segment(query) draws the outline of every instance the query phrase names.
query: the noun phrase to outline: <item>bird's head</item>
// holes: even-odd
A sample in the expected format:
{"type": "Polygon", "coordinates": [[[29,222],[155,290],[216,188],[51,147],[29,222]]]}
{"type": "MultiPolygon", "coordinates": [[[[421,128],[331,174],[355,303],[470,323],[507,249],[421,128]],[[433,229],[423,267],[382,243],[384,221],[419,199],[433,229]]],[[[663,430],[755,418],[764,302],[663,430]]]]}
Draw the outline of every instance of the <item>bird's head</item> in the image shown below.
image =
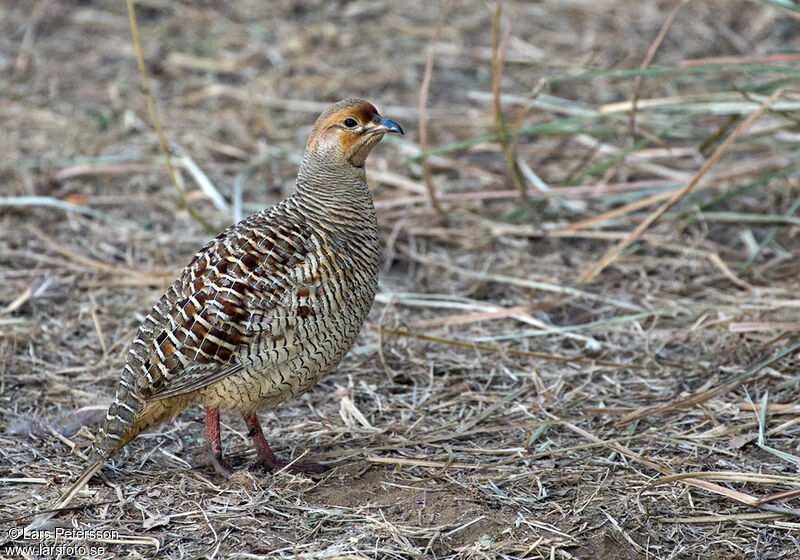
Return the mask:
{"type": "Polygon", "coordinates": [[[313,128],[305,153],[316,158],[321,157],[327,160],[349,165],[359,168],[363,167],[366,159],[371,150],[383,137],[386,133],[404,134],[402,128],[395,122],[381,116],[372,104],[360,99],[347,99],[333,105],[320,115],[313,128]]]}

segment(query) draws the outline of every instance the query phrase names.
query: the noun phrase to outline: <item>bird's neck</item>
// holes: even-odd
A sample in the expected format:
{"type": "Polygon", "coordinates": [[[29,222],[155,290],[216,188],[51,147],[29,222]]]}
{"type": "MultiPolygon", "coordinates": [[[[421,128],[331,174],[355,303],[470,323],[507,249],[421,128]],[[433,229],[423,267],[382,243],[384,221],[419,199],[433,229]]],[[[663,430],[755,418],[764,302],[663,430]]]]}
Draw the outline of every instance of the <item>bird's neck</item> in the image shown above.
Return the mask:
{"type": "Polygon", "coordinates": [[[326,161],[322,158],[307,158],[303,160],[298,175],[296,186],[298,195],[316,200],[320,204],[339,206],[365,203],[372,205],[372,199],[367,186],[364,167],[356,167],[346,163],[326,161]]]}
{"type": "Polygon", "coordinates": [[[322,221],[332,221],[337,228],[374,230],[376,226],[375,210],[372,197],[367,185],[364,168],[305,159],[298,174],[294,199],[298,206],[302,207],[306,214],[322,221]]]}

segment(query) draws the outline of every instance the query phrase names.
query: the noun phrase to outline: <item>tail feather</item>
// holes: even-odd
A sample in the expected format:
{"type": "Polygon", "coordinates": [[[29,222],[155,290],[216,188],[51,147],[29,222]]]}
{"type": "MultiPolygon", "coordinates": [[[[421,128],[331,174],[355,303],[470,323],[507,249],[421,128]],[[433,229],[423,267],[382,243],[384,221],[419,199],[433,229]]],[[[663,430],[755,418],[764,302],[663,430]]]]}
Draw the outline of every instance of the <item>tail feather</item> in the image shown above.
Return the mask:
{"type": "Polygon", "coordinates": [[[97,473],[104,463],[104,461],[95,461],[86,468],[81,475],[53,506],[51,509],[46,512],[38,514],[27,528],[28,530],[40,529],[54,516],[62,509],[68,506],[73,499],[86,485],[92,477],[97,473]]]}
{"type": "Polygon", "coordinates": [[[144,430],[158,424],[168,417],[176,415],[186,406],[186,398],[175,398],[162,401],[156,401],[138,409],[137,415],[130,420],[117,414],[110,414],[120,408],[113,405],[102,428],[98,432],[89,455],[90,464],[84,470],[80,476],[49,510],[36,516],[27,529],[38,529],[43,528],[44,524],[66,507],[100,469],[104,463],[112,457],[130,441],[144,430]]]}

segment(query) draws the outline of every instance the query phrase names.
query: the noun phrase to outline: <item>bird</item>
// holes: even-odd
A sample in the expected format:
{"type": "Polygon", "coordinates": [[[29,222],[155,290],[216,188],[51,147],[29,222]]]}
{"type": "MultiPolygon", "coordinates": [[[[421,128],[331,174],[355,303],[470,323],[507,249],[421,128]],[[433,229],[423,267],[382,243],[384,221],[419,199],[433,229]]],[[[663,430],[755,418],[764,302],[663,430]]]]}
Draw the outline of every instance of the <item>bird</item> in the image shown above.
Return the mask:
{"type": "Polygon", "coordinates": [[[295,192],[287,198],[227,228],[197,252],[141,323],[127,356],[114,399],[88,453],[88,467],[46,514],[40,514],[29,527],[41,527],[54,513],[65,507],[101,467],[141,432],[174,418],[190,405],[206,406],[206,440],[215,470],[227,478],[233,471],[221,454],[220,408],[242,414],[257,453],[256,467],[271,470],[286,468],[293,473],[319,474],[329,469],[317,464],[287,464],[277,459],[268,445],[256,413],[303,394],[338,365],[354,343],[374,300],[378,282],[379,248],[376,212],[365,174],[365,159],[385,134],[404,134],[400,124],[382,116],[371,102],[353,98],[334,103],[318,117],[312,129],[297,176],[295,192]]]}

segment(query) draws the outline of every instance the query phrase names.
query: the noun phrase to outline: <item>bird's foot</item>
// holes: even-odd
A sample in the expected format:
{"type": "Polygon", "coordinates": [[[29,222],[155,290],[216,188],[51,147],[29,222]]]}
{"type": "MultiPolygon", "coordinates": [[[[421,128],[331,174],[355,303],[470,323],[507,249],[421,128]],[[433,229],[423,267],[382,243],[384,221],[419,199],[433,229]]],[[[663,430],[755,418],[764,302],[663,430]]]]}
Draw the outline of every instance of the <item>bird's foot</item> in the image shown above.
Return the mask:
{"type": "Polygon", "coordinates": [[[284,469],[291,474],[318,475],[328,472],[331,468],[324,465],[313,463],[287,463],[277,460],[268,443],[255,413],[242,415],[250,431],[249,436],[250,434],[257,452],[257,462],[251,467],[250,471],[272,472],[284,469]]]}
{"type": "Polygon", "coordinates": [[[210,454],[212,464],[217,472],[219,474],[225,478],[229,478],[235,472],[226,461],[222,458],[221,454],[217,455],[213,453],[210,454]]]}

